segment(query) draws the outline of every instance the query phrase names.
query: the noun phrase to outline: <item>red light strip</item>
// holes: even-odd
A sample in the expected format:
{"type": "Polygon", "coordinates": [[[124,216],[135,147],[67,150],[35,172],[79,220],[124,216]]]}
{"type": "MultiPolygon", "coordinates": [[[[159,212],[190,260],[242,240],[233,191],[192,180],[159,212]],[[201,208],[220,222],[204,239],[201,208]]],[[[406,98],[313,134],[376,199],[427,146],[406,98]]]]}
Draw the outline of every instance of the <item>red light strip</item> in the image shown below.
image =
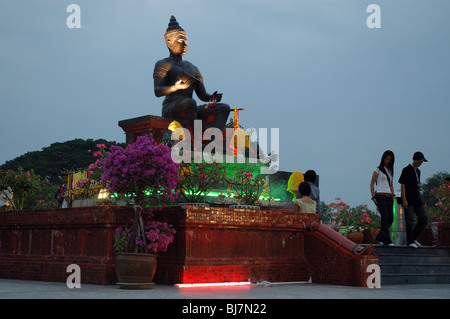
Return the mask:
{"type": "Polygon", "coordinates": [[[247,286],[251,285],[251,282],[224,282],[220,283],[198,283],[178,284],[173,285],[177,288],[189,288],[208,287],[214,287],[233,286],[247,286]]]}

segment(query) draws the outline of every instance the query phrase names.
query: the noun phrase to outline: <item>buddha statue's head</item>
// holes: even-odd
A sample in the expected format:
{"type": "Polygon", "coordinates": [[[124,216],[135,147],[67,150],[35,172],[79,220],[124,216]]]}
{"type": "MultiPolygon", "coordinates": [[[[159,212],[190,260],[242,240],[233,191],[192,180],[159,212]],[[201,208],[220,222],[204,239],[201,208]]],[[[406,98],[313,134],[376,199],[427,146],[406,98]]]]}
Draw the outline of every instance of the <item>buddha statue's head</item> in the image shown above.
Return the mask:
{"type": "Polygon", "coordinates": [[[182,56],[186,54],[187,48],[187,38],[186,33],[179,25],[174,16],[171,16],[170,21],[168,27],[164,36],[168,49],[174,54],[182,56]]]}

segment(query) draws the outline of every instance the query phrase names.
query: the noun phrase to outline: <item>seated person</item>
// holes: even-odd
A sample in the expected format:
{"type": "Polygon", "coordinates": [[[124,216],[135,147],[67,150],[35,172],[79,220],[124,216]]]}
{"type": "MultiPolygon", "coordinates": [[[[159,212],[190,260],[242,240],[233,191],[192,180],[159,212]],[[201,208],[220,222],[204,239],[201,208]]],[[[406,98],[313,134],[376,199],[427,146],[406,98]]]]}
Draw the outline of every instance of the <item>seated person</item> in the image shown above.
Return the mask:
{"type": "Polygon", "coordinates": [[[308,196],[311,194],[311,187],[308,182],[302,182],[299,186],[299,192],[300,198],[295,200],[294,203],[294,210],[295,212],[306,213],[316,213],[316,209],[317,203],[312,199],[308,196]]]}
{"type": "MultiPolygon", "coordinates": [[[[315,200],[317,205],[316,208],[316,213],[321,213],[320,210],[320,192],[318,188],[315,184],[316,178],[317,180],[317,175],[315,171],[313,170],[309,170],[305,172],[304,177],[304,181],[309,183],[309,184],[311,188],[311,194],[308,196],[312,199],[315,200]]],[[[297,196],[297,198],[300,198],[300,195],[298,191],[297,196]]]]}

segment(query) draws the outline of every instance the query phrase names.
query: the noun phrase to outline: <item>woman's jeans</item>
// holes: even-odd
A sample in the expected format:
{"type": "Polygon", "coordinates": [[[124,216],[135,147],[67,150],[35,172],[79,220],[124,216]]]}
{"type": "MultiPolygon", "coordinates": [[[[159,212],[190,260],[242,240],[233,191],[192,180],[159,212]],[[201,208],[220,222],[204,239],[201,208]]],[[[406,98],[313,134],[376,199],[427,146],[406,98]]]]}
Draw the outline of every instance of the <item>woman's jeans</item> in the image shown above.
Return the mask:
{"type": "Polygon", "coordinates": [[[428,221],[424,205],[420,204],[421,205],[408,205],[408,207],[405,211],[405,218],[407,242],[408,245],[418,238],[426,226],[428,221]],[[414,214],[417,215],[417,223],[414,228],[414,214]]]}
{"type": "Polygon", "coordinates": [[[390,228],[393,222],[393,197],[389,197],[381,195],[376,194],[375,197],[376,201],[381,217],[381,222],[380,231],[375,239],[380,242],[384,244],[388,244],[392,243],[389,232],[389,228],[390,228]]]}

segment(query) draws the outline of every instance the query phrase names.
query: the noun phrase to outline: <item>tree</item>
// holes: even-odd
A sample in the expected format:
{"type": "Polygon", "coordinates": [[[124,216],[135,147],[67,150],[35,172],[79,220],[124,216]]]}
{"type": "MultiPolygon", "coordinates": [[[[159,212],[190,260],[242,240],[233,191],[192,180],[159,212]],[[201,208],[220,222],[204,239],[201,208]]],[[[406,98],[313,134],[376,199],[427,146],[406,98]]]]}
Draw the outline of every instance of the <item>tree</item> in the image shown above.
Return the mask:
{"type": "Polygon", "coordinates": [[[322,220],[323,223],[329,223],[333,218],[332,213],[330,208],[324,201],[320,201],[321,220],[322,220]]]}
{"type": "Polygon", "coordinates": [[[434,206],[437,202],[437,198],[430,194],[430,192],[433,188],[438,187],[443,184],[445,178],[450,176],[450,173],[449,173],[445,171],[441,171],[432,175],[432,176],[428,178],[424,184],[422,184],[421,191],[421,195],[422,199],[427,206],[430,207],[434,206]]]}
{"type": "Polygon", "coordinates": [[[92,162],[93,154],[97,149],[96,144],[105,144],[108,148],[113,145],[125,146],[124,143],[117,143],[113,141],[107,141],[104,139],[96,139],[98,140],[89,139],[85,140],[81,139],[76,139],[64,142],[57,142],[45,147],[40,151],[36,151],[28,152],[12,160],[5,162],[0,168],[4,170],[16,170],[21,166],[25,171],[33,169],[36,174],[41,176],[42,179],[47,180],[56,185],[61,184],[61,172],[80,169],[86,169],[92,162]]]}
{"type": "Polygon", "coordinates": [[[15,210],[22,210],[24,207],[25,200],[40,190],[40,183],[39,176],[35,174],[32,169],[26,171],[19,167],[17,171],[10,170],[6,171],[0,170],[0,191],[7,190],[11,193],[6,197],[10,205],[10,209],[15,210]]]}

